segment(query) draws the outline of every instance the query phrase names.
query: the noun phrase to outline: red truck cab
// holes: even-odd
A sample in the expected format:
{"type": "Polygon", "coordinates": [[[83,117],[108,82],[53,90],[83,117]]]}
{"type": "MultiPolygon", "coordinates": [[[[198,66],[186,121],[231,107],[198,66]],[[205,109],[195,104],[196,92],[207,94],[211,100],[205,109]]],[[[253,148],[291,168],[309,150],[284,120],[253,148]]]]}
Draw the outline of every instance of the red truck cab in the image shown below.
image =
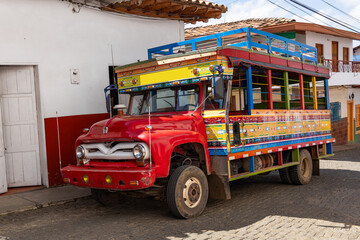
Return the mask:
{"type": "Polygon", "coordinates": [[[126,115],[114,117],[94,124],[87,133],[79,137],[76,142],[76,153],[78,160],[77,166],[69,166],[62,169],[63,175],[66,182],[79,186],[117,190],[133,190],[146,188],[152,186],[157,178],[166,178],[169,174],[171,158],[176,158],[185,152],[190,151],[200,159],[198,165],[203,165],[205,172],[210,172],[209,156],[207,146],[207,139],[204,121],[201,115],[201,110],[198,106],[202,98],[203,83],[186,86],[181,86],[165,89],[144,91],[140,93],[130,94],[129,99],[130,104],[126,115]],[[153,102],[150,106],[150,119],[149,116],[149,101],[153,102]],[[151,141],[150,143],[149,126],[150,126],[151,141]],[[152,160],[150,165],[150,153],[152,160]]]}

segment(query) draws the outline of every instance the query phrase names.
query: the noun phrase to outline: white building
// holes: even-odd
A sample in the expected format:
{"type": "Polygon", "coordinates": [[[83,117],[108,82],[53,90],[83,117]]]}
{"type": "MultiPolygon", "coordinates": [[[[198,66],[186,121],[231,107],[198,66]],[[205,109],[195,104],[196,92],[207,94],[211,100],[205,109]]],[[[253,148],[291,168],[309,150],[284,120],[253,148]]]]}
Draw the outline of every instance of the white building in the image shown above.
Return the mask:
{"type": "Polygon", "coordinates": [[[360,45],[359,45],[355,47],[353,49],[353,61],[360,61],[360,45]]]}
{"type": "Polygon", "coordinates": [[[120,65],[147,59],[147,48],[184,40],[184,22],[207,21],[208,18],[218,17],[227,10],[224,5],[211,4],[201,1],[196,4],[185,0],[169,1],[169,6],[156,4],[149,5],[135,0],[119,2],[115,1],[71,1],[45,0],[0,0],[0,90],[2,123],[0,129],[0,193],[5,192],[8,187],[14,187],[34,185],[43,185],[50,186],[62,183],[60,172],[60,165],[75,164],[74,145],[76,138],[82,133],[82,129],[88,127],[96,121],[108,118],[105,106],[104,89],[109,83],[109,66],[120,65]],[[208,15],[206,10],[211,10],[212,15],[208,15]],[[190,12],[194,8],[200,10],[190,12]]]}
{"type": "Polygon", "coordinates": [[[189,39],[245,27],[251,27],[292,39],[297,41],[317,48],[318,52],[318,62],[329,66],[331,72],[331,76],[329,80],[329,97],[332,109],[332,136],[336,138],[336,144],[344,144],[348,142],[360,142],[360,62],[353,62],[353,40],[360,40],[360,34],[352,32],[320,25],[316,24],[296,22],[295,20],[280,18],[265,18],[261,19],[249,19],[233,22],[201,27],[189,28],[185,29],[185,39],[189,39]]]}

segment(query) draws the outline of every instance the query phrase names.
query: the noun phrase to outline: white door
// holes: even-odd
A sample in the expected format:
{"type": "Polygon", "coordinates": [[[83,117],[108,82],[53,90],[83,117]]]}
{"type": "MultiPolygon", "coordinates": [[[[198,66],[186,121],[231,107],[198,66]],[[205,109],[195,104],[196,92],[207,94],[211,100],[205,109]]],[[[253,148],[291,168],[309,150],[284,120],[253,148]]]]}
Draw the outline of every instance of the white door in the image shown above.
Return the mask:
{"type": "MultiPolygon", "coordinates": [[[[6,169],[4,151],[3,136],[2,127],[0,127],[0,194],[6,192],[7,192],[7,184],[6,169]]],[[[1,110],[0,113],[0,126],[2,126],[1,115],[1,110]]],[[[0,111],[1,109],[1,104],[0,106],[0,111]]]]}
{"type": "Polygon", "coordinates": [[[2,125],[3,131],[6,172],[8,187],[14,187],[36,185],[41,185],[39,147],[35,95],[34,76],[33,67],[27,66],[15,66],[11,67],[0,67],[0,91],[2,118],[2,125]]]}

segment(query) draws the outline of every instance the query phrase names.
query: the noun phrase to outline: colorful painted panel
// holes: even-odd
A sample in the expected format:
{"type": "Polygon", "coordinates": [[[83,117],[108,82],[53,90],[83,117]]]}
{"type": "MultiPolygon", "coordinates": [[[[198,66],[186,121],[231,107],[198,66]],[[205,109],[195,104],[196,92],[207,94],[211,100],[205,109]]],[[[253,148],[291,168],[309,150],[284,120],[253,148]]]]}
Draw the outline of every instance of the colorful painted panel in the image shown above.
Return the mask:
{"type": "MultiPolygon", "coordinates": [[[[331,130],[330,114],[329,110],[253,110],[251,115],[231,116],[229,117],[230,125],[230,139],[231,149],[235,148],[240,151],[244,151],[248,145],[255,145],[278,141],[282,141],[308,137],[312,137],[330,134],[331,130]],[[233,139],[232,124],[235,122],[239,122],[241,126],[241,146],[235,146],[232,141],[233,139]]],[[[226,133],[220,130],[225,129],[225,121],[222,128],[218,122],[226,119],[222,117],[213,117],[215,118],[204,119],[206,125],[206,129],[210,129],[213,131],[208,131],[208,143],[209,147],[226,147],[226,133]]]]}
{"type": "Polygon", "coordinates": [[[212,61],[184,66],[178,67],[174,67],[169,69],[161,70],[156,71],[156,70],[146,73],[135,75],[128,76],[124,77],[118,77],[118,88],[121,89],[131,88],[135,87],[160,84],[166,82],[181,81],[196,78],[202,80],[208,80],[208,77],[213,77],[213,71],[212,73],[213,66],[221,64],[224,70],[223,74],[226,76],[232,76],[233,72],[233,69],[229,67],[228,61],[224,60],[216,60],[212,61]]]}
{"type": "Polygon", "coordinates": [[[221,110],[207,110],[203,112],[203,116],[206,126],[205,124],[207,135],[208,141],[218,142],[220,147],[222,142],[226,143],[226,139],[227,135],[226,133],[225,116],[225,110],[223,109],[221,110]]]}

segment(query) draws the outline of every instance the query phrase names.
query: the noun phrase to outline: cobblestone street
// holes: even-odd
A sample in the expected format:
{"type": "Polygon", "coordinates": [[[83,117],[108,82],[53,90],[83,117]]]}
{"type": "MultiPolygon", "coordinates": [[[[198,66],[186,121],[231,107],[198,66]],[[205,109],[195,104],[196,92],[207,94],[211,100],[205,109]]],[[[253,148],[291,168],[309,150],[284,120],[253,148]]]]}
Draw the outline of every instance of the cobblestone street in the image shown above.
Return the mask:
{"type": "Polygon", "coordinates": [[[92,199],[84,199],[63,205],[55,206],[19,213],[5,215],[0,217],[0,240],[27,239],[163,239],[171,240],[180,239],[342,239],[360,239],[360,149],[356,149],[337,153],[334,157],[321,161],[321,177],[314,177],[310,185],[298,186],[281,184],[277,171],[267,176],[258,176],[231,184],[232,199],[227,201],[210,200],[203,214],[197,218],[186,220],[175,219],[171,216],[165,202],[152,199],[131,198],[127,197],[122,204],[112,207],[102,207],[92,199]]]}

